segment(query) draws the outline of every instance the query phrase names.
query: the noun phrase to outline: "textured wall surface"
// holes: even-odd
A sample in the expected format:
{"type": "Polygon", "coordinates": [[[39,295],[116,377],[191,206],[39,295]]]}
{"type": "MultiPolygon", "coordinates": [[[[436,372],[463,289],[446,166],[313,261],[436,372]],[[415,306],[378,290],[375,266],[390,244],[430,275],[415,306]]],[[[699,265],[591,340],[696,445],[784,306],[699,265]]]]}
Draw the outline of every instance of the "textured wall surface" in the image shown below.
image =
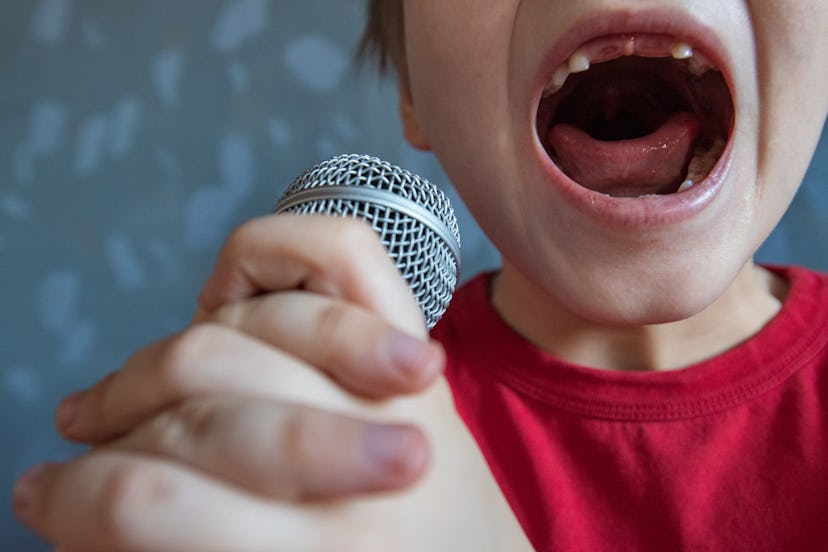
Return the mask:
{"type": "MultiPolygon", "coordinates": [[[[430,156],[414,152],[402,143],[396,117],[394,88],[352,67],[351,52],[362,24],[361,0],[0,0],[0,283],[0,434],[5,452],[0,457],[0,485],[7,498],[0,501],[0,551],[36,551],[48,549],[14,523],[8,498],[14,477],[33,462],[71,457],[78,450],[58,440],[50,418],[60,397],[118,367],[131,350],[187,324],[198,291],[223,237],[239,222],[267,212],[284,187],[303,169],[338,152],[367,152],[390,160],[445,185],[445,178],[430,156]]],[[[762,259],[828,269],[828,145],[824,139],[807,181],[785,221],[761,252],[762,259]]],[[[465,276],[496,263],[496,256],[461,207],[465,276]]]]}

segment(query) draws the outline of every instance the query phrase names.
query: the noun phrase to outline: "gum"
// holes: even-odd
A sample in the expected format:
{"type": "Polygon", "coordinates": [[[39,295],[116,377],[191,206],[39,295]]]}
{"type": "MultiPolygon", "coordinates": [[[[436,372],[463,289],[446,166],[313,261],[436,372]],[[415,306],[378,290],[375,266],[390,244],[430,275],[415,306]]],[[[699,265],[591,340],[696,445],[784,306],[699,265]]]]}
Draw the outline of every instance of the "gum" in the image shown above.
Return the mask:
{"type": "Polygon", "coordinates": [[[601,37],[586,43],[579,47],[577,51],[584,54],[589,58],[591,63],[600,63],[624,56],[655,57],[653,58],[671,57],[675,45],[680,42],[676,37],[664,34],[648,33],[637,33],[635,34],[620,34],[601,37]]]}
{"type": "MultiPolygon", "coordinates": [[[[640,33],[630,34],[626,33],[599,37],[581,45],[554,73],[551,81],[544,91],[544,97],[560,90],[570,74],[584,71],[584,68],[577,69],[584,57],[588,60],[587,66],[608,61],[626,56],[635,56],[649,58],[659,58],[674,57],[674,49],[683,42],[671,35],[654,33],[640,33]]],[[[708,71],[717,69],[713,63],[703,55],[693,49],[692,45],[688,45],[692,54],[687,60],[689,71],[699,77],[708,71]]]]}

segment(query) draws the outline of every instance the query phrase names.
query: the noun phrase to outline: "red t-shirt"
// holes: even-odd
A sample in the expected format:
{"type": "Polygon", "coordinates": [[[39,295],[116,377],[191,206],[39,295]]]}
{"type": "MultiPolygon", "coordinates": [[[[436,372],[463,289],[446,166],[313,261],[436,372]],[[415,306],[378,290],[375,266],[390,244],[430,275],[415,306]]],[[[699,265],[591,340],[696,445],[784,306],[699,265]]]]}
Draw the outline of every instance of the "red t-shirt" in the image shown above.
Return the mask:
{"type": "Polygon", "coordinates": [[[597,370],[567,364],[535,348],[504,323],[489,304],[487,276],[478,277],[459,291],[434,334],[448,352],[447,374],[459,412],[476,439],[494,475],[536,550],[545,551],[809,550],[828,549],[828,276],[797,268],[778,269],[792,286],[781,312],[754,338],[714,359],[681,370],[656,373],[635,373],[597,370]]]}

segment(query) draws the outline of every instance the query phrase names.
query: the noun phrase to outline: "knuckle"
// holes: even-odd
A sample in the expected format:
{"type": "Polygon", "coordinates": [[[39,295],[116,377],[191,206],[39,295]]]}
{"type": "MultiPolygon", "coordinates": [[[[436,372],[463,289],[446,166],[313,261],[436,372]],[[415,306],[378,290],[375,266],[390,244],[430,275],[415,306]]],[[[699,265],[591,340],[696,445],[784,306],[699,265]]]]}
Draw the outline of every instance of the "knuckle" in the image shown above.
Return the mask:
{"type": "Polygon", "coordinates": [[[367,221],[355,219],[343,219],[343,226],[337,233],[337,251],[336,261],[345,273],[353,273],[358,276],[361,269],[373,269],[376,262],[388,263],[389,259],[387,252],[380,239],[379,235],[367,221]],[[370,262],[372,267],[367,267],[365,262],[370,262]]]}
{"type": "Polygon", "coordinates": [[[123,372],[119,371],[114,371],[107,374],[104,378],[100,380],[94,388],[95,393],[96,403],[102,415],[108,411],[110,406],[110,401],[109,399],[113,392],[113,388],[116,386],[116,382],[123,372]]]}
{"type": "Polygon", "coordinates": [[[343,274],[349,274],[357,270],[368,253],[374,251],[381,246],[377,235],[365,221],[346,218],[338,218],[332,223],[336,226],[332,233],[333,239],[330,257],[327,261],[336,272],[343,274]]]}
{"type": "Polygon", "coordinates": [[[142,436],[148,440],[147,444],[151,450],[158,451],[177,450],[176,447],[180,447],[184,441],[184,428],[179,418],[175,416],[169,411],[164,411],[147,422],[142,431],[142,436]]]}
{"type": "Polygon", "coordinates": [[[311,410],[297,406],[288,410],[277,435],[277,445],[284,455],[284,460],[293,476],[288,479],[286,487],[282,489],[282,493],[288,500],[303,500],[311,491],[309,481],[313,469],[314,461],[313,453],[314,449],[313,414],[311,410]]]}
{"type": "Polygon", "coordinates": [[[308,444],[308,438],[306,429],[308,425],[307,421],[308,411],[300,407],[296,407],[289,410],[283,421],[279,434],[281,445],[288,455],[288,459],[293,466],[302,466],[307,458],[308,444]]]}
{"type": "MultiPolygon", "coordinates": [[[[176,420],[170,425],[177,426],[172,429],[170,437],[179,439],[179,441],[186,439],[196,442],[206,441],[216,432],[221,422],[221,417],[210,401],[198,400],[184,402],[174,410],[172,417],[176,420]]],[[[172,446],[177,446],[174,440],[172,446]]]]}
{"type": "Polygon", "coordinates": [[[321,343],[336,343],[344,330],[353,322],[353,309],[346,304],[338,302],[331,302],[323,307],[319,313],[316,325],[315,331],[321,343]]]}
{"type": "Polygon", "coordinates": [[[170,389],[182,391],[190,388],[197,379],[195,372],[200,363],[200,359],[205,359],[221,346],[224,332],[219,324],[208,322],[193,325],[168,342],[161,353],[156,367],[160,384],[170,389]]]}
{"type": "Polygon", "coordinates": [[[250,241],[251,237],[257,233],[260,223],[260,219],[253,219],[242,224],[234,229],[227,238],[222,249],[222,254],[232,258],[237,257],[239,252],[243,251],[246,244],[250,241]]]}
{"type": "Polygon", "coordinates": [[[344,253],[349,254],[354,251],[377,248],[380,244],[378,236],[369,223],[363,220],[347,218],[340,219],[341,226],[337,233],[338,239],[344,253]]]}
{"type": "Polygon", "coordinates": [[[397,552],[405,549],[405,545],[401,544],[398,529],[393,523],[389,524],[388,511],[383,515],[366,515],[366,511],[356,508],[351,508],[337,512],[336,519],[332,519],[326,526],[327,531],[321,532],[316,543],[318,550],[340,550],[344,552],[397,552]],[[343,544],[343,535],[348,535],[347,544],[343,544]],[[379,519],[385,520],[379,523],[379,519]]]}
{"type": "Polygon", "coordinates": [[[173,482],[154,467],[149,465],[130,464],[117,467],[104,477],[98,518],[101,524],[100,530],[112,540],[126,545],[138,539],[136,521],[147,509],[155,508],[170,500],[175,491],[173,482]]]}
{"type": "Polygon", "coordinates": [[[184,402],[172,409],[161,413],[148,422],[145,430],[150,448],[165,453],[173,452],[179,456],[187,457],[194,444],[202,442],[209,438],[215,430],[219,421],[214,409],[204,400],[194,400],[184,402]]]}
{"type": "Polygon", "coordinates": [[[339,382],[340,377],[355,370],[364,375],[373,375],[374,371],[368,367],[373,367],[382,355],[375,344],[384,342],[384,326],[377,324],[375,319],[365,311],[348,303],[334,301],[324,306],[319,312],[314,333],[321,345],[317,349],[318,366],[339,382]]]}

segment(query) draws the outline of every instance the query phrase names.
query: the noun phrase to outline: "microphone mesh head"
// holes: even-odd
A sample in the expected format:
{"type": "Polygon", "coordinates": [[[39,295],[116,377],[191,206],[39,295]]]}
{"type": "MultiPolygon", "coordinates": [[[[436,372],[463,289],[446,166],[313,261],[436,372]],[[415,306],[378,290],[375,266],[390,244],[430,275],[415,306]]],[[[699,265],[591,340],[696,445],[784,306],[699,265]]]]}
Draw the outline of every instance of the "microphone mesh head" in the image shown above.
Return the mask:
{"type": "Polygon", "coordinates": [[[456,217],[447,196],[431,182],[397,166],[368,155],[349,154],[336,157],[321,163],[304,172],[288,188],[274,209],[275,213],[321,214],[365,219],[372,225],[419,303],[429,329],[435,325],[447,308],[457,283],[460,261],[460,239],[456,217]]]}

